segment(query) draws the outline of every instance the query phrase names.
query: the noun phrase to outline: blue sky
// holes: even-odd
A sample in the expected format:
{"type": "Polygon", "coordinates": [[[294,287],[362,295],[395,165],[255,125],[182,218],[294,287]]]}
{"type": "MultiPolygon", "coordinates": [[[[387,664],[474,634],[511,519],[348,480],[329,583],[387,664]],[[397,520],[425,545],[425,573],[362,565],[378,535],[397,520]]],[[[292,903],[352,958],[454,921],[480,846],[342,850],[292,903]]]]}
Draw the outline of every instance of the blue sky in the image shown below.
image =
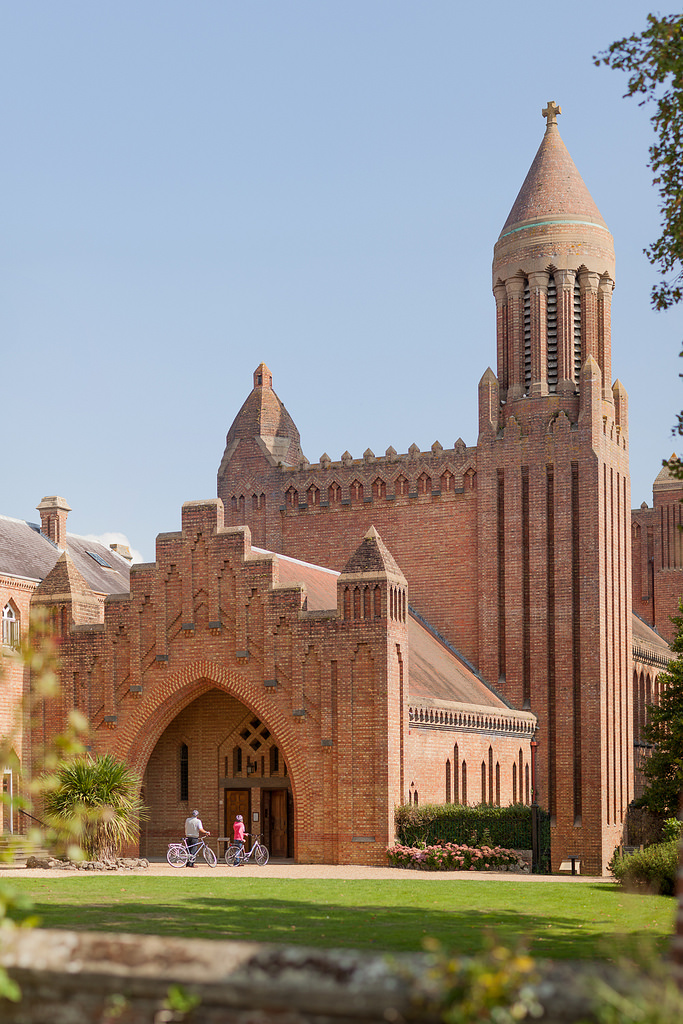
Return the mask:
{"type": "Polygon", "coordinates": [[[262,359],[273,371],[275,388],[299,427],[308,459],[376,451],[477,442],[477,381],[495,358],[495,312],[490,271],[493,246],[543,135],[541,109],[550,98],[561,104],[560,132],[616,240],[617,266],[613,313],[613,369],[630,395],[632,505],[651,500],[651,482],[675,446],[670,429],[683,402],[679,378],[680,310],[655,315],[648,300],[655,275],[641,251],[658,233],[657,199],[647,167],[651,111],[623,98],[625,77],[592,64],[592,56],[620,36],[643,28],[650,3],[549,5],[545,3],[469,5],[438,0],[135,1],[35,3],[0,0],[0,120],[3,135],[0,294],[4,463],[0,513],[35,521],[41,496],[59,493],[71,504],[70,530],[82,534],[122,531],[146,560],[153,560],[156,533],[179,528],[181,502],[212,496],[227,430],[252,385],[252,371],[262,359]]]}

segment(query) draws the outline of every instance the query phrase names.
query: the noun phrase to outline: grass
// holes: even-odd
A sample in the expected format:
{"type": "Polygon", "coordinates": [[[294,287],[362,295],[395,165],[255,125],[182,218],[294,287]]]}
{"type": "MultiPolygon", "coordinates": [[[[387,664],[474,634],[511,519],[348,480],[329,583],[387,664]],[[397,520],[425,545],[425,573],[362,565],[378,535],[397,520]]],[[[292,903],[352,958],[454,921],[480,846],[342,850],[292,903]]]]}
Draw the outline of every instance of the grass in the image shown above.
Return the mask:
{"type": "Polygon", "coordinates": [[[223,940],[283,942],[329,948],[342,947],[398,952],[420,950],[426,936],[437,938],[448,951],[471,955],[485,948],[487,934],[493,933],[510,947],[525,937],[533,956],[560,959],[598,958],[608,960],[663,952],[673,931],[676,901],[666,897],[627,894],[613,884],[569,884],[565,882],[421,880],[313,880],[158,877],[135,875],[49,879],[15,879],[11,886],[32,899],[42,927],[138,933],[223,940]]]}

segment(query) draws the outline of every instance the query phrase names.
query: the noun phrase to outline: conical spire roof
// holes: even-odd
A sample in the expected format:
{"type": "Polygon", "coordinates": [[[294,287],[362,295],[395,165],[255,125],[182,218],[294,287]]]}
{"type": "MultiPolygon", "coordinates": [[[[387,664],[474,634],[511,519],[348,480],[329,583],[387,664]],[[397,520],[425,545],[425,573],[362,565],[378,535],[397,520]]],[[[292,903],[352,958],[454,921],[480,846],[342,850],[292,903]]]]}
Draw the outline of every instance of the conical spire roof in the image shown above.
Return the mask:
{"type": "Polygon", "coordinates": [[[560,135],[555,115],[562,112],[551,100],[543,112],[547,119],[545,134],[528,173],[502,230],[501,238],[523,226],[564,221],[593,224],[607,229],[605,222],[588,190],[560,135]]]}
{"type": "Polygon", "coordinates": [[[360,545],[348,561],[340,577],[353,576],[385,576],[395,582],[406,584],[405,578],[394,558],[385,545],[375,527],[371,526],[360,545]]]}
{"type": "Polygon", "coordinates": [[[302,456],[299,431],[289,413],[272,388],[272,375],[265,363],[261,363],[254,372],[254,387],[235,418],[228,432],[226,440],[226,454],[233,451],[238,441],[246,439],[260,439],[270,454],[276,459],[290,465],[296,464],[302,456]]]}

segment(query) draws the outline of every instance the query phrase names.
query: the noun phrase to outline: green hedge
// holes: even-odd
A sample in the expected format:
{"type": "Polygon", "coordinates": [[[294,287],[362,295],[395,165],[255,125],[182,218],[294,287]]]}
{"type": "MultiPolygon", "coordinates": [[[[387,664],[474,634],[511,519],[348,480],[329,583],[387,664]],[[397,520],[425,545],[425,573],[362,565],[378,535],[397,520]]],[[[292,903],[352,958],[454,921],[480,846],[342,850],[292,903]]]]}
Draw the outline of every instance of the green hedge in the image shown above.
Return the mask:
{"type": "Polygon", "coordinates": [[[678,840],[671,840],[667,842],[653,845],[629,854],[615,853],[610,863],[609,868],[616,880],[629,890],[643,889],[651,893],[674,896],[675,891],[679,857],[678,840]]]}
{"type": "MultiPolygon", "coordinates": [[[[502,807],[483,805],[472,807],[454,804],[440,804],[419,806],[403,805],[396,808],[395,815],[396,838],[401,844],[409,847],[439,845],[447,842],[475,846],[485,845],[527,850],[532,848],[531,806],[519,804],[502,807]]],[[[543,813],[543,824],[547,827],[549,844],[549,822],[543,813]]]]}

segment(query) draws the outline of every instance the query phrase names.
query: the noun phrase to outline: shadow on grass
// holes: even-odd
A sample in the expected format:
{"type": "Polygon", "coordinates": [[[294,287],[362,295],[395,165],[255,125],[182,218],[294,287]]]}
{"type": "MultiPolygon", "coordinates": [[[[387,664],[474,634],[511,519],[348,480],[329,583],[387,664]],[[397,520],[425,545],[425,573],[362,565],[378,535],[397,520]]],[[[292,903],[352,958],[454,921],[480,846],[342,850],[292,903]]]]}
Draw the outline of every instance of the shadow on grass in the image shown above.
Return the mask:
{"type": "Polygon", "coordinates": [[[491,934],[511,949],[524,940],[533,956],[557,959],[597,959],[614,960],[624,957],[637,958],[663,952],[669,937],[648,934],[638,929],[620,933],[596,920],[577,923],[577,918],[536,916],[527,902],[522,910],[443,910],[421,907],[343,906],[296,900],[252,899],[247,902],[199,894],[181,905],[154,900],[144,904],[125,898],[111,904],[93,903],[72,908],[35,901],[34,912],[40,917],[41,927],[124,932],[217,940],[237,940],[296,944],[328,948],[341,947],[391,952],[421,951],[425,937],[435,937],[445,949],[460,955],[476,954],[484,949],[491,934]]]}

